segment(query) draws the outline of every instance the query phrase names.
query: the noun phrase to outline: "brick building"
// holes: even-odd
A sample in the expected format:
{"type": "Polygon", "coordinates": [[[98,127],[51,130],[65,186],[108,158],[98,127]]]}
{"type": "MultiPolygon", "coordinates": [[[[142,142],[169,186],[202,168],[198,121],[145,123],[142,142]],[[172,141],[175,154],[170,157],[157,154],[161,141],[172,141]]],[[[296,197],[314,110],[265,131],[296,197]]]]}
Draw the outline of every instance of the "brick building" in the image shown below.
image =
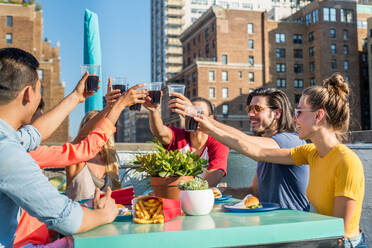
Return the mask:
{"type": "MultiPolygon", "coordinates": [[[[362,123],[360,102],[361,98],[360,71],[360,53],[358,47],[361,42],[359,38],[364,28],[357,28],[357,4],[352,1],[313,1],[286,19],[278,21],[269,20],[267,12],[225,9],[217,6],[212,7],[186,30],[180,35],[183,48],[183,71],[167,81],[170,82],[183,82],[187,85],[185,95],[189,97],[198,96],[207,98],[216,106],[218,118],[229,125],[247,131],[249,127],[244,109],[247,94],[252,90],[262,86],[277,87],[285,91],[293,104],[297,103],[303,89],[312,85],[320,85],[323,80],[335,72],[340,72],[350,84],[352,91],[351,97],[352,129],[356,130],[361,129],[362,123]]],[[[178,116],[172,115],[164,108],[162,113],[166,123],[175,125],[180,124],[178,116]]]]}
{"type": "MultiPolygon", "coordinates": [[[[16,47],[32,53],[36,57],[40,63],[38,72],[40,80],[42,84],[42,93],[45,104],[46,112],[60,102],[64,97],[64,88],[60,81],[60,65],[59,48],[51,46],[49,41],[42,41],[43,33],[43,26],[42,11],[35,9],[35,5],[25,5],[19,4],[23,1],[17,1],[20,3],[0,3],[0,38],[0,47],[16,47]]],[[[68,139],[68,133],[69,123],[67,118],[53,135],[46,142],[66,142],[68,139]]]]}

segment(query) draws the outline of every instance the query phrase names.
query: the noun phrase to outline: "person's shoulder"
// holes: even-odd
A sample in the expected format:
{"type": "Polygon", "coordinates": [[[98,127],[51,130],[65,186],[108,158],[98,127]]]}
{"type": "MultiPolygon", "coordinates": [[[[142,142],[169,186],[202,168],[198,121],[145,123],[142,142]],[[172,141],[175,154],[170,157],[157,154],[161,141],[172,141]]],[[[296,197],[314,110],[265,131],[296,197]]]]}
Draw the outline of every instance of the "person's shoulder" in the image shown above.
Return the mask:
{"type": "Polygon", "coordinates": [[[343,144],[340,144],[335,147],[335,156],[340,158],[341,159],[341,163],[344,168],[348,168],[353,167],[357,168],[362,169],[363,167],[362,163],[358,155],[348,147],[347,146],[343,144]]]}
{"type": "Polygon", "coordinates": [[[289,148],[305,145],[306,143],[305,141],[300,139],[297,133],[285,132],[281,132],[272,136],[271,138],[275,140],[278,144],[280,148],[289,148]]]}
{"type": "Polygon", "coordinates": [[[208,136],[208,139],[206,145],[208,147],[216,147],[220,149],[223,149],[229,151],[229,147],[228,147],[221,143],[211,136],[208,136]]]}

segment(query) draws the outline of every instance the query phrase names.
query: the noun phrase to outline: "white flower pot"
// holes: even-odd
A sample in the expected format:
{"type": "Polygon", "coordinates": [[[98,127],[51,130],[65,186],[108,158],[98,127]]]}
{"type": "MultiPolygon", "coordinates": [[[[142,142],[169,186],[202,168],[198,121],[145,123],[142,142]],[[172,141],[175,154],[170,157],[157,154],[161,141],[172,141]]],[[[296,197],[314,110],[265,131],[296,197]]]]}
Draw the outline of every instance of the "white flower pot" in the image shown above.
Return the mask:
{"type": "Polygon", "coordinates": [[[213,207],[214,203],[214,195],[212,189],[207,189],[205,190],[187,190],[185,191],[181,190],[180,193],[179,198],[181,202],[181,205],[182,209],[186,214],[191,215],[205,215],[210,213],[213,207]]]}

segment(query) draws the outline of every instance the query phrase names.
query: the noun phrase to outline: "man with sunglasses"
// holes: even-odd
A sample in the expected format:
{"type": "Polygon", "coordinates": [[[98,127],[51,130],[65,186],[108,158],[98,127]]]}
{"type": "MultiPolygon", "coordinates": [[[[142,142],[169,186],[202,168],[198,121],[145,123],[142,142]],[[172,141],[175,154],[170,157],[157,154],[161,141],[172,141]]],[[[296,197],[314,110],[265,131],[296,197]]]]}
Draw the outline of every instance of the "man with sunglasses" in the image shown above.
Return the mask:
{"type": "MultiPolygon", "coordinates": [[[[232,137],[238,137],[240,142],[250,141],[252,143],[257,143],[267,148],[289,148],[299,146],[306,143],[299,139],[296,133],[292,114],[293,112],[292,107],[285,93],[280,90],[272,88],[260,88],[248,94],[246,111],[250,120],[251,128],[255,136],[247,135],[236,129],[216,121],[205,116],[201,118],[195,118],[199,123],[199,129],[214,137],[223,144],[228,145],[233,141],[232,137]],[[218,136],[219,130],[224,130],[232,136],[222,137],[218,136]]],[[[307,165],[297,166],[293,165],[289,166],[281,166],[276,164],[263,162],[258,162],[255,176],[250,187],[238,188],[222,188],[223,194],[230,194],[237,198],[242,198],[249,193],[258,196],[261,202],[279,203],[282,208],[286,208],[309,211],[310,207],[309,202],[306,196],[306,190],[309,178],[309,169],[307,165]]]]}

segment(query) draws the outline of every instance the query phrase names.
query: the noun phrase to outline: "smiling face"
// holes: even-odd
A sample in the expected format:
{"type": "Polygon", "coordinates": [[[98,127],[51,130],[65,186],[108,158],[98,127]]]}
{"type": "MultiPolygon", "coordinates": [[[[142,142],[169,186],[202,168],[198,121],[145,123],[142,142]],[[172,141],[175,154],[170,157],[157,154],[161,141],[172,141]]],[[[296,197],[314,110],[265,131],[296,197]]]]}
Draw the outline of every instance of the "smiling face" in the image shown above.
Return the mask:
{"type": "Polygon", "coordinates": [[[299,103],[296,109],[298,109],[297,115],[294,119],[296,124],[296,129],[300,139],[311,139],[311,138],[316,131],[317,130],[316,121],[317,111],[313,111],[313,108],[306,101],[308,96],[306,96],[302,95],[300,99],[299,103]]]}
{"type": "Polygon", "coordinates": [[[268,102],[267,97],[263,96],[254,96],[251,101],[248,107],[247,108],[248,110],[250,105],[252,109],[247,112],[248,116],[250,120],[252,130],[256,135],[260,135],[265,136],[265,134],[270,133],[274,130],[276,130],[277,124],[277,118],[276,114],[273,109],[272,110],[268,104],[268,102]],[[255,105],[257,105],[256,110],[254,108],[255,105]]]}

